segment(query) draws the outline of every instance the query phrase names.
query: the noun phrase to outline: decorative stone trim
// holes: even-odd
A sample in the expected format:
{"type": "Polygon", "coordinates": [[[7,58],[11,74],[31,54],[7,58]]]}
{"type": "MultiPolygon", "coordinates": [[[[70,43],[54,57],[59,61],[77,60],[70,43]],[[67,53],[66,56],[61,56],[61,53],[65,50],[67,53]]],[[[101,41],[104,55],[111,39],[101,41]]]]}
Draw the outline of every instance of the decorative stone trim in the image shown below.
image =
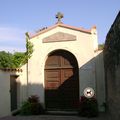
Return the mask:
{"type": "Polygon", "coordinates": [[[54,34],[43,39],[43,43],[52,42],[59,42],[68,41],[72,41],[76,40],[76,36],[66,33],[60,32],[58,32],[54,34]]]}
{"type": "Polygon", "coordinates": [[[0,68],[0,70],[7,72],[22,72],[23,70],[19,68],[0,68]]]}
{"type": "Polygon", "coordinates": [[[42,34],[47,32],[57,27],[61,27],[73,30],[78,31],[89,34],[91,34],[91,30],[87,30],[83,28],[74,27],[72,26],[61,23],[58,23],[52,26],[47,28],[48,27],[44,27],[47,29],[43,29],[43,30],[33,34],[29,34],[30,38],[30,39],[42,34]]]}

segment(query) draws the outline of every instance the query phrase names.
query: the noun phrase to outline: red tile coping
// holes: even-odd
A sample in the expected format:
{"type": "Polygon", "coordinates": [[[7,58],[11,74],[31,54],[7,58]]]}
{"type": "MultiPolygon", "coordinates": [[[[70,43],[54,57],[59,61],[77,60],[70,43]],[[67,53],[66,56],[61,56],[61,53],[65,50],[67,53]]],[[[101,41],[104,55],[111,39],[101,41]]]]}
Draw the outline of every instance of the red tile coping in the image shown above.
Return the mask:
{"type": "Polygon", "coordinates": [[[70,29],[82,32],[86,33],[91,34],[91,29],[89,30],[85,30],[87,29],[75,27],[61,23],[56,23],[56,24],[52,26],[42,30],[37,33],[31,34],[29,34],[30,38],[33,38],[39,35],[49,31],[50,30],[51,30],[57,27],[61,27],[70,29]]]}
{"type": "Polygon", "coordinates": [[[19,68],[0,68],[0,70],[7,72],[22,72],[23,70],[19,68]]]}

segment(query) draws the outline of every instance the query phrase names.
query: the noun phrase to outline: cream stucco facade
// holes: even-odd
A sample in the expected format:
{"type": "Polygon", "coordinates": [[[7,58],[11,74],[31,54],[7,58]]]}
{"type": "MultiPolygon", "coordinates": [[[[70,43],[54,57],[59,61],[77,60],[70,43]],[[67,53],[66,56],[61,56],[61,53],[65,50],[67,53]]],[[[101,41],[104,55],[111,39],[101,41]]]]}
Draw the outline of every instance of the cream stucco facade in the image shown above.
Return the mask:
{"type": "MultiPolygon", "coordinates": [[[[33,35],[29,34],[30,38],[29,40],[32,44],[33,43],[34,48],[33,46],[34,51],[31,58],[29,59],[28,64],[22,67],[22,72],[18,73],[14,73],[19,75],[18,79],[19,81],[19,90],[18,107],[20,106],[23,101],[25,101],[26,98],[31,95],[37,95],[40,97],[40,101],[43,105],[45,108],[45,76],[44,72],[45,66],[46,61],[50,53],[57,50],[64,50],[69,52],[74,55],[76,59],[78,64],[79,80],[79,99],[83,94],[83,92],[86,87],[91,87],[93,88],[95,92],[95,96],[97,97],[100,111],[104,111],[104,107],[101,107],[102,105],[105,101],[105,92],[104,75],[104,71],[103,58],[102,52],[97,52],[98,48],[97,33],[96,27],[93,27],[89,30],[87,30],[79,28],[66,25],[61,23],[58,23],[53,26],[40,31],[34,34],[33,35]]],[[[10,92],[9,94],[10,86],[10,78],[11,72],[8,72],[0,71],[0,85],[2,85],[0,88],[0,96],[2,95],[4,96],[2,98],[0,97],[1,101],[0,104],[4,109],[3,111],[0,111],[0,116],[2,116],[7,115],[11,113],[10,106],[10,92]],[[5,90],[5,93],[2,93],[3,90],[5,90]],[[4,107],[4,101],[6,105],[4,107]],[[5,99],[6,101],[3,100],[5,99]]]]}
{"type": "MultiPolygon", "coordinates": [[[[26,65],[25,65],[20,69],[0,69],[0,109],[1,107],[0,113],[0,117],[2,117],[6,116],[11,115],[13,111],[11,109],[12,104],[11,103],[11,89],[12,91],[11,85],[12,87],[11,83],[12,85],[11,81],[11,77],[15,77],[14,82],[15,80],[16,84],[17,88],[13,89],[15,88],[12,89],[16,91],[17,94],[16,97],[17,102],[16,100],[17,108],[19,108],[21,106],[22,102],[26,100],[27,98],[27,88],[26,73],[26,65]]],[[[14,94],[13,95],[14,97],[14,94]]]]}
{"type": "Polygon", "coordinates": [[[105,97],[104,79],[104,75],[101,71],[104,70],[103,61],[101,64],[102,59],[97,58],[99,56],[99,52],[97,52],[98,48],[97,33],[96,27],[94,27],[89,30],[85,30],[78,28],[62,24],[57,24],[52,27],[46,29],[35,34],[30,36],[30,41],[33,43],[34,47],[34,51],[32,56],[28,63],[28,79],[29,87],[28,91],[29,95],[34,94],[35,94],[39,95],[41,103],[42,102],[44,106],[45,104],[45,99],[44,101],[45,95],[45,89],[44,91],[45,85],[44,83],[45,77],[44,71],[45,67],[45,63],[50,53],[57,50],[64,50],[68,51],[73,54],[76,58],[78,63],[79,71],[79,97],[83,95],[83,92],[86,87],[92,87],[95,91],[96,96],[98,96],[100,97],[100,105],[104,103],[105,101],[105,97]],[[76,37],[76,39],[71,40],[60,40],[55,35],[54,39],[54,35],[58,33],[60,33],[72,35],[76,37]],[[100,83],[101,85],[101,89],[100,87],[98,91],[97,89],[97,85],[98,87],[100,83]],[[100,93],[100,88],[103,92],[103,94],[99,95],[100,93]],[[100,60],[98,61],[100,62],[96,62],[96,58],[100,60]],[[49,41],[44,42],[44,39],[46,39],[49,41]],[[99,73],[96,71],[101,70],[100,72],[99,73]],[[100,80],[97,83],[96,80],[100,80]],[[56,40],[55,42],[55,37],[58,41],[56,40]],[[50,40],[53,39],[53,41],[50,40]]]}

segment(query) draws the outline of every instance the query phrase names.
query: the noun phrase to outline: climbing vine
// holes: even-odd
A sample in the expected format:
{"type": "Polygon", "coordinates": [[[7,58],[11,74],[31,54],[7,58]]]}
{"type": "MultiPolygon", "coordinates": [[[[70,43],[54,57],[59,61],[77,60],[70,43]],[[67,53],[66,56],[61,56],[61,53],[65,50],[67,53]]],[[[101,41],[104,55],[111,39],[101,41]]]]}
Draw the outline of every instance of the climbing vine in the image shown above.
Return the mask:
{"type": "Polygon", "coordinates": [[[33,51],[33,45],[29,40],[30,38],[28,32],[26,34],[26,46],[25,59],[24,57],[25,61],[23,62],[27,63],[28,61],[28,59],[30,59],[32,55],[33,51]]]}

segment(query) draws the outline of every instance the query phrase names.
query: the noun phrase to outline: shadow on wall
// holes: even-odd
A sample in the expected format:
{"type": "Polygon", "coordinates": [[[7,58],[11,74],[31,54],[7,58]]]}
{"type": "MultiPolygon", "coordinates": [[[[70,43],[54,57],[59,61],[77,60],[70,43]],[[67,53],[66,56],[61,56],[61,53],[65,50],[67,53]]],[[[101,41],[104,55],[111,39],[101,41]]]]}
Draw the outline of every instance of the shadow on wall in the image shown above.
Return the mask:
{"type": "Polygon", "coordinates": [[[79,69],[80,83],[80,94],[82,97],[84,89],[87,87],[91,87],[93,88],[95,92],[95,96],[97,99],[98,103],[99,111],[104,112],[106,109],[106,96],[105,83],[104,68],[103,53],[103,51],[97,51],[95,56],[94,58],[90,60],[86,63],[79,69]]]}
{"type": "MultiPolygon", "coordinates": [[[[25,102],[30,95],[35,95],[39,96],[40,100],[40,101],[45,108],[50,109],[56,109],[54,108],[61,109],[77,109],[77,103],[79,102],[80,96],[84,95],[83,94],[83,90],[87,87],[91,87],[95,90],[95,94],[97,98],[99,105],[99,109],[102,109],[103,111],[102,105],[105,101],[105,88],[104,77],[103,58],[102,51],[100,54],[96,55],[96,57],[89,61],[80,68],[77,70],[73,68],[65,68],[61,69],[61,70],[63,81],[61,81],[55,78],[57,76],[53,76],[53,81],[49,81],[49,79],[48,78],[46,83],[45,81],[45,90],[42,84],[28,84],[27,86],[22,84],[18,81],[17,83],[15,82],[12,87],[13,88],[12,92],[7,86],[3,91],[7,91],[7,93],[11,94],[10,99],[11,97],[11,103],[10,108],[13,112],[16,108],[15,109],[16,104],[18,109],[19,108],[23,102],[24,100],[25,102]],[[15,86],[14,84],[17,84],[17,89],[15,86]],[[75,76],[80,76],[80,78],[79,78],[75,76]]],[[[6,111],[6,107],[8,110],[9,106],[5,106],[5,105],[1,108],[6,111]]],[[[4,104],[4,100],[2,100],[1,103],[4,104]]],[[[6,116],[7,115],[9,114],[4,112],[6,116]]],[[[1,97],[3,93],[0,92],[1,93],[0,95],[1,97]]],[[[7,80],[4,84],[6,84],[7,80]]],[[[8,101],[9,103],[9,98],[8,101]]],[[[1,77],[0,79],[1,81],[1,77]]],[[[0,112],[1,114],[1,110],[0,112]]]]}
{"type": "Polygon", "coordinates": [[[101,51],[100,53],[95,56],[97,57],[95,57],[89,61],[80,68],[76,70],[76,68],[65,68],[52,70],[47,70],[48,74],[49,75],[45,77],[45,90],[42,84],[30,84],[26,87],[27,86],[22,86],[21,93],[22,98],[21,102],[25,100],[27,95],[28,96],[33,95],[37,95],[40,97],[40,101],[46,109],[51,110],[51,109],[54,110],[62,110],[66,109],[67,110],[74,109],[72,110],[77,109],[78,105],[77,107],[80,98],[83,94],[84,89],[87,87],[92,87],[95,91],[95,95],[97,98],[99,106],[99,110],[102,111],[106,110],[105,109],[104,107],[105,101],[105,88],[104,73],[103,54],[101,51]],[[61,74],[61,75],[60,79],[58,79],[59,74],[61,74]],[[50,74],[51,71],[54,74],[50,74]],[[25,94],[24,90],[25,92],[26,90],[26,95],[25,94]],[[80,79],[79,77],[80,75],[80,79]]]}
{"type": "MultiPolygon", "coordinates": [[[[12,84],[12,87],[10,91],[10,102],[11,100],[10,104],[11,102],[10,107],[10,111],[13,112],[17,109],[19,109],[23,103],[23,102],[27,101],[28,97],[32,95],[37,95],[39,98],[40,103],[43,104],[43,93],[44,95],[43,90],[43,85],[39,84],[41,85],[37,84],[33,84],[23,85],[19,82],[14,82],[14,87],[12,84]]],[[[15,78],[14,80],[16,81],[15,78]]]]}

